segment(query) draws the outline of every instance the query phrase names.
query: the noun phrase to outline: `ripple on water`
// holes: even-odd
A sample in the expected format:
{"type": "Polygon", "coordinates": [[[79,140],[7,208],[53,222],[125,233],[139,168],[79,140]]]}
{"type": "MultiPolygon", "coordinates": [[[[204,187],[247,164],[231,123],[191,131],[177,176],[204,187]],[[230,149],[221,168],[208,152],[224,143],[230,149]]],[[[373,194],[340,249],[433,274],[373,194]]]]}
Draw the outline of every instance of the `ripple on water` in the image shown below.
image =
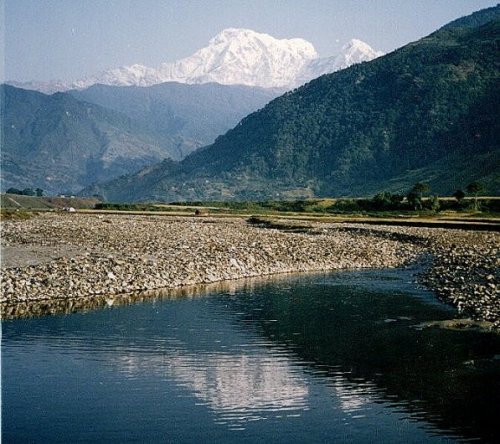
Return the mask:
{"type": "Polygon", "coordinates": [[[96,440],[118,441],[128,439],[155,442],[163,435],[177,442],[224,442],[245,441],[318,442],[341,436],[347,442],[365,442],[375,436],[386,442],[429,442],[494,437],[493,420],[485,414],[495,405],[497,393],[489,382],[498,371],[499,340],[473,332],[456,332],[433,329],[416,330],[410,326],[429,319],[446,319],[455,314],[439,304],[426,302],[430,296],[410,287],[407,277],[396,271],[380,280],[374,272],[296,277],[259,286],[191,299],[165,300],[80,314],[4,322],[3,340],[4,386],[4,437],[37,442],[96,440]],[[474,401],[471,392],[483,398],[483,412],[474,401]],[[475,366],[462,364],[473,359],[475,366]]]}

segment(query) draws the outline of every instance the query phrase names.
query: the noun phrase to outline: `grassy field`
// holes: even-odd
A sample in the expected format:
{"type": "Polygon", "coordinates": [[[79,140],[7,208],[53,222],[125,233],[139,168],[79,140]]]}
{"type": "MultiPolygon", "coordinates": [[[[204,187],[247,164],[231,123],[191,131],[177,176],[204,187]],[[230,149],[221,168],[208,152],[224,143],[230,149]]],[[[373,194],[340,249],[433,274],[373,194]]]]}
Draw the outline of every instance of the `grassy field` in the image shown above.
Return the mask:
{"type": "Polygon", "coordinates": [[[100,202],[96,199],[63,197],[43,197],[3,194],[1,198],[2,218],[27,218],[30,211],[58,211],[66,207],[72,207],[83,213],[180,216],[257,217],[278,220],[290,220],[319,221],[335,223],[350,222],[373,224],[440,227],[500,230],[500,197],[483,197],[478,199],[484,211],[473,211],[473,199],[464,199],[459,205],[454,198],[439,198],[441,210],[435,211],[425,207],[427,199],[423,199],[424,206],[423,210],[415,211],[402,205],[399,209],[392,210],[382,209],[373,209],[372,200],[364,198],[352,199],[310,199],[293,201],[237,202],[192,202],[165,204],[145,203],[138,204],[106,203],[100,202]]]}
{"type": "Polygon", "coordinates": [[[99,201],[98,199],[92,198],[66,197],[41,197],[12,194],[0,194],[0,203],[2,210],[35,210],[44,211],[61,209],[65,207],[72,207],[76,209],[94,208],[99,201]]]}

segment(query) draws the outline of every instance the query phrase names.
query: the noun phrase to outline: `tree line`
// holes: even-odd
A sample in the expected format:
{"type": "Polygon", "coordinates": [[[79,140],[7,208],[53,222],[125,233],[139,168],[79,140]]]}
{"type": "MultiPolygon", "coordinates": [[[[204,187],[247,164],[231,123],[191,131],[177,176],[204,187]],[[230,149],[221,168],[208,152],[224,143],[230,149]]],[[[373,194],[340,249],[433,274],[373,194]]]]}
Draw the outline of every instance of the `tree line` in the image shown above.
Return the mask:
{"type": "Polygon", "coordinates": [[[465,211],[466,210],[500,212],[500,199],[479,199],[479,195],[486,189],[480,182],[471,182],[464,191],[458,190],[452,195],[453,199],[435,195],[430,195],[431,187],[426,183],[417,182],[411,189],[404,193],[381,192],[370,198],[348,198],[334,199],[324,198],[293,200],[270,200],[256,201],[252,200],[238,201],[199,201],[171,202],[171,204],[189,206],[206,206],[219,209],[225,209],[250,212],[277,212],[339,213],[343,214],[364,213],[400,212],[404,213],[421,212],[436,212],[442,210],[465,211]]]}
{"type": "MultiPolygon", "coordinates": [[[[410,190],[406,196],[384,192],[378,194],[372,199],[378,209],[399,209],[406,197],[407,204],[417,211],[424,209],[424,196],[430,193],[431,189],[427,183],[417,182],[410,190]]],[[[478,198],[480,194],[484,192],[485,188],[483,184],[479,182],[472,182],[466,186],[466,191],[473,199],[473,209],[478,212],[480,208],[478,198]]],[[[438,195],[431,195],[426,199],[427,203],[426,208],[435,211],[440,210],[441,202],[438,195]]],[[[454,191],[453,196],[460,205],[467,195],[462,189],[454,191]]]]}
{"type": "Polygon", "coordinates": [[[39,188],[34,189],[30,188],[26,188],[22,190],[12,187],[8,189],[7,188],[6,193],[11,194],[42,197],[44,192],[43,189],[39,188]]]}

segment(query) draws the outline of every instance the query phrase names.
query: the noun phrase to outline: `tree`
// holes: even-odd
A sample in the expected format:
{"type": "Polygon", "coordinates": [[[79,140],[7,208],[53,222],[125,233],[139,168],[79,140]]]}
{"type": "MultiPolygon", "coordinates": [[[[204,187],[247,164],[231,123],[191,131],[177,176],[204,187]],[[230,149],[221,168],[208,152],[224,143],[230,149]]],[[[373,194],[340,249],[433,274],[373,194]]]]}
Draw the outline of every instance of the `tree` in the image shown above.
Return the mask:
{"type": "Polygon", "coordinates": [[[22,190],[22,194],[25,195],[29,196],[33,196],[35,195],[35,191],[32,191],[34,190],[30,188],[26,188],[22,190]]]}
{"type": "Polygon", "coordinates": [[[37,197],[42,197],[43,195],[43,190],[40,188],[36,188],[35,191],[37,197]]]}
{"type": "Polygon", "coordinates": [[[382,192],[377,194],[372,198],[372,202],[376,210],[383,210],[388,208],[391,204],[391,194],[387,192],[382,192]]]}
{"type": "Polygon", "coordinates": [[[12,187],[8,189],[7,188],[6,193],[11,194],[20,194],[18,195],[22,194],[22,191],[19,189],[12,187]]]}
{"type": "Polygon", "coordinates": [[[434,195],[429,197],[429,204],[432,211],[436,212],[440,209],[440,205],[439,198],[437,195],[434,195]]]}
{"type": "Polygon", "coordinates": [[[390,197],[391,202],[393,206],[398,207],[400,206],[404,199],[404,195],[402,194],[392,194],[390,197]]]}
{"type": "Polygon", "coordinates": [[[402,201],[404,200],[404,196],[399,194],[393,194],[389,192],[385,191],[375,195],[371,200],[371,204],[375,210],[393,210],[398,209],[401,205],[402,201]]]}
{"type": "Polygon", "coordinates": [[[415,210],[422,210],[422,198],[423,194],[427,193],[431,190],[429,184],[417,182],[413,187],[408,194],[407,197],[409,204],[413,206],[415,210]]]}
{"type": "Polygon", "coordinates": [[[468,193],[473,195],[474,199],[474,210],[478,212],[479,208],[478,195],[484,191],[484,186],[482,183],[478,182],[473,182],[468,185],[467,185],[466,189],[468,193]]]}
{"type": "Polygon", "coordinates": [[[424,194],[428,193],[430,191],[430,187],[427,183],[423,183],[419,182],[413,186],[412,191],[416,193],[421,196],[424,194]]]}
{"type": "Polygon", "coordinates": [[[464,198],[465,197],[465,193],[461,190],[459,189],[453,193],[453,197],[460,203],[464,198]]]}
{"type": "Polygon", "coordinates": [[[411,191],[410,191],[407,196],[407,198],[409,205],[413,207],[414,211],[415,210],[421,209],[422,206],[421,199],[415,192],[411,191]]]}

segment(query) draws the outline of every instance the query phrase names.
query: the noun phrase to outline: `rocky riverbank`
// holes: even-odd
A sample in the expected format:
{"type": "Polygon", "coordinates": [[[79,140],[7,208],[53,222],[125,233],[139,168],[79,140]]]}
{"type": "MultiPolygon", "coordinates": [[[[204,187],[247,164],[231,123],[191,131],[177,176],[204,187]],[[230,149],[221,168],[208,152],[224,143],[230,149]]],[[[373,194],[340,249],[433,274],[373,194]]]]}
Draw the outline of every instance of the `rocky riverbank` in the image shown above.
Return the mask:
{"type": "Polygon", "coordinates": [[[312,223],[298,231],[253,225],[242,219],[190,218],[151,216],[63,214],[44,214],[28,220],[2,222],[2,273],[1,302],[4,316],[19,314],[15,307],[45,303],[49,306],[64,301],[87,298],[118,300],[138,291],[183,287],[191,285],[280,273],[345,269],[399,267],[410,263],[427,254],[434,256],[433,264],[419,279],[445,300],[455,305],[464,313],[499,324],[498,249],[500,236],[496,233],[453,230],[312,223]]]}
{"type": "Polygon", "coordinates": [[[495,232],[468,231],[464,230],[433,228],[418,228],[379,227],[375,229],[381,236],[383,232],[390,237],[394,236],[409,244],[409,248],[416,244],[421,248],[429,262],[422,273],[416,276],[417,282],[433,291],[441,300],[456,307],[460,314],[468,316],[476,320],[491,322],[494,329],[500,329],[500,257],[499,253],[500,241],[500,235],[495,232]]]}

